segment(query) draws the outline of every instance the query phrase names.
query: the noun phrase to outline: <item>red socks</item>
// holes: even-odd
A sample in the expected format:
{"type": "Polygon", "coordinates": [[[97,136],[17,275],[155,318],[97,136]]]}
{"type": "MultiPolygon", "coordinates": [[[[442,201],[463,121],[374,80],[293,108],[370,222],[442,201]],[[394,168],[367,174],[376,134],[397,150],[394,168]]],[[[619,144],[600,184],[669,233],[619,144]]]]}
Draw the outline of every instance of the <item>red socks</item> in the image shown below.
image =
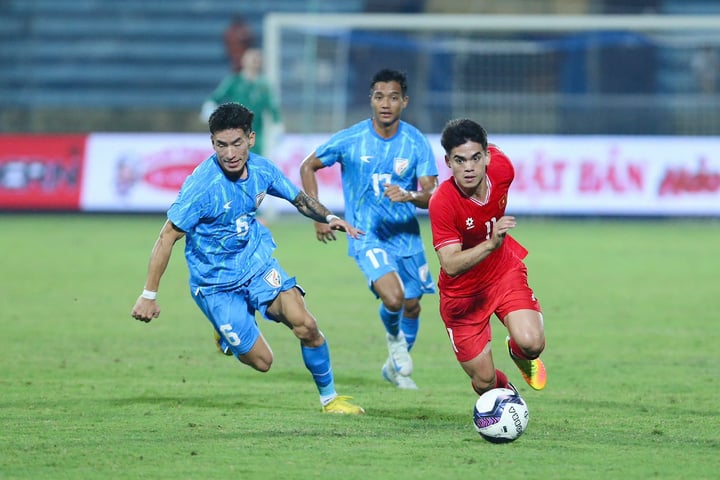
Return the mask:
{"type": "MultiPolygon", "coordinates": [[[[506,375],[500,370],[496,369],[495,374],[496,372],[496,382],[494,388],[508,388],[508,379],[506,375]]],[[[479,395],[485,392],[479,391],[471,381],[471,385],[474,391],[479,395]]]]}
{"type": "Polygon", "coordinates": [[[512,355],[516,357],[517,358],[527,360],[533,360],[538,357],[529,358],[526,354],[525,355],[522,351],[517,345],[514,340],[510,338],[509,344],[512,355]]]}
{"type": "Polygon", "coordinates": [[[508,378],[505,373],[497,369],[496,370],[496,383],[495,388],[507,388],[508,386],[508,378]]]}

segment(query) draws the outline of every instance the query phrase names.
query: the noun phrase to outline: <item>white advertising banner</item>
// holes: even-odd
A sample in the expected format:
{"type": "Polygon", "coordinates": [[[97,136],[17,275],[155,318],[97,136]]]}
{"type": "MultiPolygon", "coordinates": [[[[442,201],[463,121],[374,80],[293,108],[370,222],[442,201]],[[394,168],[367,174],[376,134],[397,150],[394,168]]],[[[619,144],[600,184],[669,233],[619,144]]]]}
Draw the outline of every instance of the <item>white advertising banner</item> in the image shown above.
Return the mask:
{"type": "MultiPolygon", "coordinates": [[[[688,216],[720,216],[720,137],[548,136],[529,136],[499,135],[489,138],[509,156],[515,166],[515,177],[508,203],[508,213],[534,215],[688,216]]],[[[184,179],[196,165],[213,153],[208,134],[98,134],[89,135],[80,206],[84,211],[132,211],[163,212],[171,205],[184,179]]],[[[329,138],[329,134],[284,135],[274,147],[272,159],[293,182],[300,186],[299,165],[304,157],[329,138]]],[[[318,171],[320,200],[333,211],[343,212],[340,165],[318,171]]],[[[428,135],[434,149],[441,182],[450,176],[438,136],[428,135]]],[[[278,211],[294,211],[294,207],[282,200],[267,197],[262,207],[278,211]]]]}
{"type": "Polygon", "coordinates": [[[89,135],[86,146],[86,158],[83,174],[83,185],[80,202],[81,210],[88,211],[165,212],[176,196],[184,180],[200,162],[213,153],[209,134],[170,134],[94,133],[89,135]]]}
{"type": "Polygon", "coordinates": [[[635,215],[666,216],[670,215],[715,216],[720,215],[720,137],[711,137],[525,136],[499,136],[491,139],[508,154],[515,166],[516,174],[508,202],[508,211],[530,214],[575,215],[635,215]]]}

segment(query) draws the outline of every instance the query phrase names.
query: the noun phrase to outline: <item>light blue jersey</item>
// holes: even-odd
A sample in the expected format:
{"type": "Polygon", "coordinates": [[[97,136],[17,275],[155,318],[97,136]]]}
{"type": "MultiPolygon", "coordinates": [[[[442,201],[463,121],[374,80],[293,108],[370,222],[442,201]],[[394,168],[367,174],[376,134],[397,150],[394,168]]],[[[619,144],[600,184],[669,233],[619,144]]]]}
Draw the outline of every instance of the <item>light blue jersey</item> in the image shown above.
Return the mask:
{"type": "Polygon", "coordinates": [[[251,152],[247,162],[248,178],[232,181],[226,176],[219,165],[215,154],[202,162],[184,182],[179,194],[167,213],[168,219],[186,233],[185,254],[190,275],[190,285],[193,292],[198,290],[204,294],[232,290],[246,283],[266,266],[276,246],[269,230],[255,219],[257,211],[266,194],[293,201],[301,191],[271,161],[251,152]]]}
{"type": "Polygon", "coordinates": [[[406,122],[400,120],[397,134],[389,139],[384,139],[375,132],[370,118],[335,134],[315,151],[316,157],[327,167],[339,162],[342,166],[342,176],[345,205],[345,218],[349,223],[366,233],[358,239],[348,238],[350,257],[372,246],[381,244],[390,255],[407,257],[424,250],[414,204],[407,202],[392,203],[384,194],[385,183],[395,184],[407,190],[418,190],[418,177],[438,175],[433,152],[428,140],[418,129],[406,122]]]}

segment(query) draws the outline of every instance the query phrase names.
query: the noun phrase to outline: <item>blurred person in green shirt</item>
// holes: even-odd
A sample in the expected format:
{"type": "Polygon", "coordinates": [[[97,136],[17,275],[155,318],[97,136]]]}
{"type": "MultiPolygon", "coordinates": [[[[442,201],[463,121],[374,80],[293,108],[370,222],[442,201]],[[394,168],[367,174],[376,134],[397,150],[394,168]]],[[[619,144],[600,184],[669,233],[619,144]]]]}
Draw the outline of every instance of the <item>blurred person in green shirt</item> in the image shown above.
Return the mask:
{"type": "Polygon", "coordinates": [[[230,74],[224,78],[203,104],[200,117],[202,121],[206,122],[212,112],[221,104],[231,102],[240,103],[255,113],[255,118],[253,123],[256,139],[254,151],[265,157],[269,156],[273,140],[283,133],[280,111],[270,86],[262,71],[262,55],[260,50],[256,48],[249,48],[244,53],[242,63],[242,70],[230,74]]]}

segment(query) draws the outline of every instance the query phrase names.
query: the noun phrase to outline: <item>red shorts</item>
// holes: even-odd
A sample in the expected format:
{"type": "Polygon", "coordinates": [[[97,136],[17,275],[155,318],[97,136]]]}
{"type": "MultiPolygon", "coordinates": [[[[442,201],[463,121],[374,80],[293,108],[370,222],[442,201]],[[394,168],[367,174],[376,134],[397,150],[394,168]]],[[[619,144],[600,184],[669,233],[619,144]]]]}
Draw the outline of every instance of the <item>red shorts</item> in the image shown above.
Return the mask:
{"type": "Polygon", "coordinates": [[[491,333],[490,318],[493,313],[502,321],[511,312],[524,309],[528,309],[541,312],[541,308],[530,287],[527,280],[527,269],[524,265],[509,271],[495,283],[482,290],[478,290],[475,296],[469,297],[450,297],[440,294],[440,312],[458,362],[465,362],[471,360],[481,353],[487,344],[492,338],[491,333]]]}

